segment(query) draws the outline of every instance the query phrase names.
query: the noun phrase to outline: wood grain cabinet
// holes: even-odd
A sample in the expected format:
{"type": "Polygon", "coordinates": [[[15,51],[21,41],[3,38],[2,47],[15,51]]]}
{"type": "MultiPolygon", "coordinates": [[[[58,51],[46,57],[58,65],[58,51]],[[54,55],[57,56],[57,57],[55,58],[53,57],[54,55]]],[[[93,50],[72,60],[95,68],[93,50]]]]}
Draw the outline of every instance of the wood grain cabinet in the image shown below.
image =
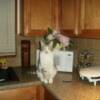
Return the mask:
{"type": "Polygon", "coordinates": [[[36,95],[37,97],[36,92],[36,86],[29,86],[31,87],[27,87],[12,89],[4,90],[0,91],[0,100],[37,100],[37,99],[36,95]]]}
{"type": "Polygon", "coordinates": [[[50,91],[45,88],[43,89],[45,89],[44,96],[44,100],[58,100],[50,91]]]}
{"type": "Polygon", "coordinates": [[[39,35],[37,36],[42,35],[43,35],[47,29],[47,28],[52,26],[52,3],[51,5],[52,1],[53,0],[41,0],[43,1],[39,0],[23,0],[23,8],[24,16],[23,14],[24,24],[23,22],[24,30],[24,35],[31,35],[29,36],[34,35],[39,35]]]}
{"type": "Polygon", "coordinates": [[[24,35],[27,35],[32,36],[30,35],[35,35],[39,36],[45,34],[48,27],[51,27],[55,29],[60,30],[68,36],[73,37],[89,38],[100,38],[100,4],[100,0],[42,0],[42,3],[41,0],[23,0],[23,13],[24,11],[23,17],[24,21],[23,22],[24,35]]]}
{"type": "Polygon", "coordinates": [[[100,36],[100,8],[99,4],[100,6],[100,1],[98,0],[61,0],[62,2],[62,23],[61,28],[65,34],[65,35],[73,37],[88,38],[98,38],[99,40],[100,36]],[[74,35],[75,34],[77,35],[74,35]]]}
{"type": "Polygon", "coordinates": [[[59,100],[52,94],[54,93],[50,93],[52,92],[48,90],[45,86],[41,85],[39,87],[38,85],[37,92],[37,100],[59,100]]]}
{"type": "Polygon", "coordinates": [[[23,87],[12,89],[4,90],[0,90],[0,100],[57,100],[55,96],[53,96],[53,94],[46,89],[43,85],[35,85],[31,86],[23,87]]]}
{"type": "Polygon", "coordinates": [[[52,27],[54,29],[59,30],[63,30],[63,33],[65,33],[70,36],[71,34],[71,36],[75,36],[75,28],[77,27],[76,24],[77,24],[76,22],[77,18],[76,16],[76,12],[75,10],[77,5],[76,4],[76,0],[41,0],[43,1],[39,0],[23,0],[23,19],[24,19],[23,23],[24,35],[32,36],[35,35],[39,36],[44,34],[44,32],[45,34],[48,27],[52,27]]]}
{"type": "Polygon", "coordinates": [[[81,13],[81,17],[80,15],[81,19],[80,21],[81,25],[81,32],[80,36],[82,37],[91,38],[100,38],[100,0],[81,0],[81,11],[80,9],[81,13]]]}
{"type": "Polygon", "coordinates": [[[61,0],[41,0],[43,1],[39,0],[23,0],[23,13],[24,11],[23,17],[24,21],[23,22],[24,35],[32,36],[37,35],[35,36],[40,36],[46,33],[48,27],[50,27],[57,30],[60,28],[61,22],[61,8],[60,10],[61,6],[60,7],[61,3],[61,0]]]}
{"type": "Polygon", "coordinates": [[[61,7],[61,11],[62,15],[61,13],[62,16],[61,29],[65,35],[70,36],[75,36],[75,32],[76,18],[76,0],[60,0],[62,1],[61,4],[62,2],[61,7]]]}

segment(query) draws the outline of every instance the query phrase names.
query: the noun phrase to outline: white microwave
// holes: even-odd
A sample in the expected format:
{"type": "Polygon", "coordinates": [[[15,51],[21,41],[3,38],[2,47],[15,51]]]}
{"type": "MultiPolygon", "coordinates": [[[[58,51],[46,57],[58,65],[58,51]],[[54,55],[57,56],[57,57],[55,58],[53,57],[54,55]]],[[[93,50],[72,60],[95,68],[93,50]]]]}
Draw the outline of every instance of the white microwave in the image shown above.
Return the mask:
{"type": "Polygon", "coordinates": [[[58,51],[54,52],[54,61],[56,66],[58,70],[58,71],[67,72],[72,72],[73,70],[73,59],[74,53],[71,51],[58,51]]]}

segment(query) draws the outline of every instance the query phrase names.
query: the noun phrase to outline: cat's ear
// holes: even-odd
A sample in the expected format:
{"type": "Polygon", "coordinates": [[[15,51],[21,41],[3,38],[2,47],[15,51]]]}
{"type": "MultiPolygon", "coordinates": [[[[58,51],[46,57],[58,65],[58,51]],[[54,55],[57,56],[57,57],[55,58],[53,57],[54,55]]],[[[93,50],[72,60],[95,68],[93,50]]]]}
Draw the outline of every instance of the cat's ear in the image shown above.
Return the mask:
{"type": "Polygon", "coordinates": [[[53,42],[51,41],[49,44],[49,48],[51,48],[52,50],[53,46],[53,42]]]}

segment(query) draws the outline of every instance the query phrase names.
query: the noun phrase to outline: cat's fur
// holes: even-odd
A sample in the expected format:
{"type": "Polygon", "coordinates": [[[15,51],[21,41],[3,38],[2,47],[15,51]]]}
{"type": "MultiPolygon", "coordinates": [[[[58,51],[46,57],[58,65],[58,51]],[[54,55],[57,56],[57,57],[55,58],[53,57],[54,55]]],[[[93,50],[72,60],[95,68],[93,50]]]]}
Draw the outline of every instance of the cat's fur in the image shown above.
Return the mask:
{"type": "Polygon", "coordinates": [[[52,48],[52,42],[48,43],[50,44],[45,44],[42,40],[41,42],[41,46],[42,50],[40,52],[40,57],[39,55],[40,59],[39,64],[37,72],[37,76],[39,77],[42,82],[47,83],[53,83],[53,80],[57,72],[56,67],[55,69],[54,62],[53,51],[51,50],[52,48]]]}

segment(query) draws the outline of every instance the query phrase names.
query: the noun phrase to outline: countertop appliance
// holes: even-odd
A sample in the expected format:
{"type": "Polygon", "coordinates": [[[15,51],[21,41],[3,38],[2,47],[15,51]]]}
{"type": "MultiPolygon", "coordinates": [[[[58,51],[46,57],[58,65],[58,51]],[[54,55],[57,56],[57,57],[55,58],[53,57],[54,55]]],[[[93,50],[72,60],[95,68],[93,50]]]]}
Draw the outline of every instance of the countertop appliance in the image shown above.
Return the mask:
{"type": "Polygon", "coordinates": [[[58,71],[67,72],[72,72],[73,70],[73,58],[74,54],[73,51],[58,51],[54,52],[54,61],[56,66],[58,70],[58,71]]]}

